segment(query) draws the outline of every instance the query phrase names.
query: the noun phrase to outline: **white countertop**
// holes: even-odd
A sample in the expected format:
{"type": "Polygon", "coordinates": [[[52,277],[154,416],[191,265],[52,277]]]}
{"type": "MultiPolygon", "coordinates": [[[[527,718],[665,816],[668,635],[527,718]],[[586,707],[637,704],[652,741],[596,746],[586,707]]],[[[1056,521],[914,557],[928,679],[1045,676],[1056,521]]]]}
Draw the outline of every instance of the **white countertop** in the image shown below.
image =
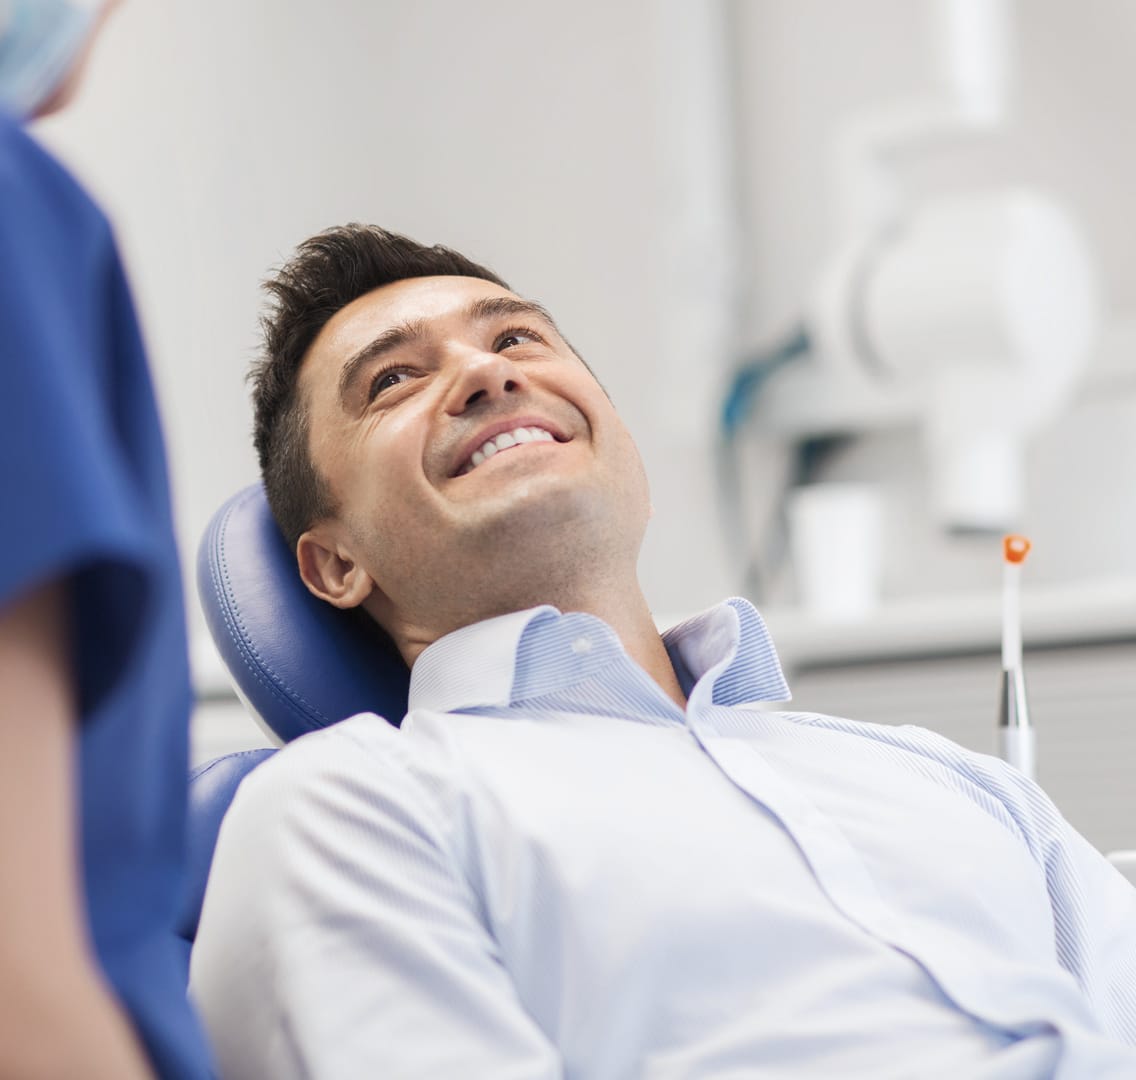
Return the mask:
{"type": "MultiPolygon", "coordinates": [[[[884,604],[865,618],[846,621],[823,620],[798,608],[761,608],[783,662],[792,666],[999,650],[1001,642],[1001,592],[988,591],[907,598],[884,604]]],[[[1022,596],[1023,641],[1026,648],[1131,639],[1136,647],[1136,576],[1029,588],[1022,596]]]]}

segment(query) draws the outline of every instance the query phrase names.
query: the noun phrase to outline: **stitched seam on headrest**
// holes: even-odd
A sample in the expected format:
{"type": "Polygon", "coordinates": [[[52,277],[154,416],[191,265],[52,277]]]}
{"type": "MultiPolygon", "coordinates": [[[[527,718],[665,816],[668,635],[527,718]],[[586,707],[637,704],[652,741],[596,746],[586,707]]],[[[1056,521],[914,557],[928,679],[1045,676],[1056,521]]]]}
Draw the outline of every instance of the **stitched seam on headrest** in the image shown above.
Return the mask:
{"type": "Polygon", "coordinates": [[[222,558],[213,561],[211,568],[215,591],[222,600],[222,610],[229,634],[248,669],[259,683],[289,705],[309,730],[315,730],[331,722],[322,711],[309,702],[301,695],[285,686],[264,662],[248,640],[246,627],[237,612],[237,605],[233,599],[228,567],[224,554],[228,520],[236,508],[236,504],[230,506],[219,524],[215,539],[222,558]],[[310,715],[306,715],[297,707],[297,703],[323,722],[314,724],[310,715]],[[223,569],[223,583],[219,583],[216,576],[218,563],[223,569]]]}
{"type": "Polygon", "coordinates": [[[243,758],[250,755],[259,754],[266,750],[274,749],[267,747],[261,747],[232,752],[211,760],[198,766],[190,772],[188,780],[192,783],[205,775],[215,767],[237,758],[243,758]]]}

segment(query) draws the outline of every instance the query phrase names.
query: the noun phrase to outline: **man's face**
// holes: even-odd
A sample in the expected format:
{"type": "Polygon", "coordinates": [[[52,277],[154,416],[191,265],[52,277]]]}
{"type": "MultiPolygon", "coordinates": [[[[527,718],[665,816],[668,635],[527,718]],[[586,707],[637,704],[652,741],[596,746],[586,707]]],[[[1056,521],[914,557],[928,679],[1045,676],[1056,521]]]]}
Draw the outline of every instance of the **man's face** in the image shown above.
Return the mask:
{"type": "MultiPolygon", "coordinates": [[[[310,450],[316,467],[329,486],[339,512],[311,530],[347,575],[338,588],[315,589],[342,607],[362,603],[385,625],[392,610],[404,618],[429,622],[432,608],[452,609],[441,623],[486,614],[496,599],[509,611],[512,599],[587,571],[633,573],[649,509],[646,481],[637,450],[606,394],[539,307],[492,283],[476,278],[443,276],[405,280],[370,292],[336,314],[314,341],[300,373],[300,392],[308,407],[310,450]]],[[[301,570],[312,585],[301,551],[301,570]]]]}

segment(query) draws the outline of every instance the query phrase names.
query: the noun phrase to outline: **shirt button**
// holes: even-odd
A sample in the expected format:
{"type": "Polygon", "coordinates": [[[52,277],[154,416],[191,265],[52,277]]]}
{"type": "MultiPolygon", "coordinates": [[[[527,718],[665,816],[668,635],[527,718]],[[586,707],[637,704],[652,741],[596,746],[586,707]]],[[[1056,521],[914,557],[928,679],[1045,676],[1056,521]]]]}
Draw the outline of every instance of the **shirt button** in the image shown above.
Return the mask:
{"type": "Polygon", "coordinates": [[[583,636],[574,640],[571,645],[571,650],[577,654],[585,654],[591,651],[592,644],[589,638],[583,636]]]}

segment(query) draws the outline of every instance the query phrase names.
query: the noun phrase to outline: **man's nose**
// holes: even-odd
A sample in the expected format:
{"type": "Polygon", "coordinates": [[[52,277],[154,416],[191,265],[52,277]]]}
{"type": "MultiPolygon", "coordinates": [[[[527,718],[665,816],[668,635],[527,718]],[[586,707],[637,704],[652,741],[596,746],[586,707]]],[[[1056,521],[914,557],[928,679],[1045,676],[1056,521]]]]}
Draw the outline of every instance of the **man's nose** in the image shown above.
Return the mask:
{"type": "Polygon", "coordinates": [[[479,404],[487,404],[505,395],[517,392],[523,388],[526,380],[517,366],[505,354],[478,350],[452,357],[451,362],[455,365],[456,373],[446,398],[446,410],[452,415],[459,415],[468,409],[479,404]]]}

